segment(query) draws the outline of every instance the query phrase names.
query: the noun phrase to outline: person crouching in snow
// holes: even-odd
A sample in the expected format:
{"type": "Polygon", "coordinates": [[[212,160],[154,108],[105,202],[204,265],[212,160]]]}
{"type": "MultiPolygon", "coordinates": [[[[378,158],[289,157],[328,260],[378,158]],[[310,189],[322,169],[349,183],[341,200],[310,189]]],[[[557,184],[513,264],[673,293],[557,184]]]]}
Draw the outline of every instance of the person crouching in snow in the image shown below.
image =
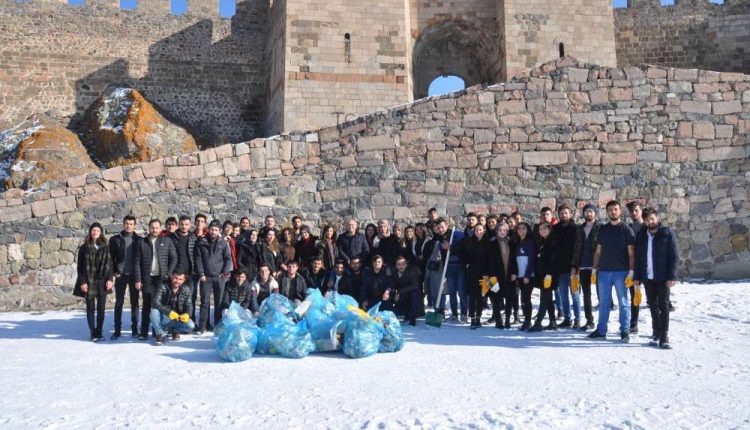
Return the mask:
{"type": "Polygon", "coordinates": [[[228,309],[232,302],[237,302],[244,309],[249,309],[253,314],[257,316],[259,312],[259,307],[256,292],[252,289],[245,270],[240,269],[235,271],[234,275],[230,281],[225,285],[224,296],[222,300],[222,309],[228,309]]]}
{"type": "MultiPolygon", "coordinates": [[[[653,208],[645,208],[642,213],[646,228],[641,228],[636,235],[636,249],[634,282],[636,290],[640,288],[640,283],[644,284],[648,306],[651,312],[653,333],[650,342],[651,347],[658,345],[664,349],[671,349],[668,338],[670,303],[670,292],[676,281],[676,270],[679,263],[679,254],[677,248],[676,239],[670,228],[660,224],[657,211],[653,208]]],[[[636,294],[640,295],[639,289],[636,294]]]]}
{"type": "Polygon", "coordinates": [[[192,291],[190,287],[185,285],[186,275],[180,272],[174,272],[170,279],[157,287],[154,293],[150,319],[151,326],[156,334],[156,345],[162,345],[166,333],[171,334],[173,340],[179,340],[181,333],[189,333],[195,328],[195,324],[190,318],[192,311],[192,291]]]}
{"type": "Polygon", "coordinates": [[[255,279],[251,283],[251,287],[257,297],[258,303],[261,303],[272,294],[279,292],[279,284],[271,275],[271,270],[267,264],[263,263],[262,262],[258,270],[258,274],[255,279]]]}
{"type": "Polygon", "coordinates": [[[417,268],[409,264],[405,256],[400,256],[396,258],[395,268],[395,272],[393,276],[393,281],[396,292],[395,301],[400,308],[404,316],[404,322],[408,322],[412,326],[416,326],[416,321],[419,301],[421,298],[421,292],[419,286],[419,272],[417,268]]]}
{"type": "Polygon", "coordinates": [[[295,307],[300,305],[305,299],[307,286],[304,278],[298,273],[299,265],[297,261],[293,260],[289,260],[285,263],[286,268],[279,281],[279,292],[290,300],[295,304],[295,307]]]}
{"type": "Polygon", "coordinates": [[[384,263],[384,259],[379,255],[375,255],[372,259],[371,268],[365,271],[362,278],[361,291],[360,297],[362,298],[361,308],[366,310],[379,302],[381,303],[380,308],[381,311],[387,310],[392,311],[394,307],[392,293],[394,289],[393,281],[387,273],[384,263]]]}

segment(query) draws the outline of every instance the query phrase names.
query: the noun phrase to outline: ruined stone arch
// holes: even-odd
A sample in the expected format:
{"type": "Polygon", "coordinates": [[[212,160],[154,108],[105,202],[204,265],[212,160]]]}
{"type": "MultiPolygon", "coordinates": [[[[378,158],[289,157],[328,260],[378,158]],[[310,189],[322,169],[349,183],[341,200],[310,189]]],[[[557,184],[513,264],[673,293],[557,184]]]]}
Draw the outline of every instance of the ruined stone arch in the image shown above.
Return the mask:
{"type": "Polygon", "coordinates": [[[454,75],[464,80],[466,87],[485,82],[493,83],[499,80],[501,63],[495,35],[486,33],[479,27],[464,20],[451,20],[431,25],[420,33],[414,45],[412,60],[412,64],[415,99],[426,97],[430,83],[439,76],[454,75]]]}

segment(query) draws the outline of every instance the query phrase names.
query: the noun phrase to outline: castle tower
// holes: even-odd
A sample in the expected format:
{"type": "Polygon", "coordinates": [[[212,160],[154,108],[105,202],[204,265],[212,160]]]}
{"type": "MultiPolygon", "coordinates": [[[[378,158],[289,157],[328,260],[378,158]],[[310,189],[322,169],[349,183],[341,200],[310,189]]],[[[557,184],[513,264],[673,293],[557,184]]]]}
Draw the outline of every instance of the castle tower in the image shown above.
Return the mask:
{"type": "Polygon", "coordinates": [[[420,2],[416,0],[387,0],[365,3],[343,0],[275,0],[269,14],[269,40],[268,47],[269,71],[266,134],[303,130],[344,122],[357,116],[426,96],[430,83],[441,75],[461,76],[467,86],[483,83],[496,83],[562,55],[571,55],[588,62],[609,66],[616,65],[614,22],[611,0],[458,0],[447,2],[420,2]]]}

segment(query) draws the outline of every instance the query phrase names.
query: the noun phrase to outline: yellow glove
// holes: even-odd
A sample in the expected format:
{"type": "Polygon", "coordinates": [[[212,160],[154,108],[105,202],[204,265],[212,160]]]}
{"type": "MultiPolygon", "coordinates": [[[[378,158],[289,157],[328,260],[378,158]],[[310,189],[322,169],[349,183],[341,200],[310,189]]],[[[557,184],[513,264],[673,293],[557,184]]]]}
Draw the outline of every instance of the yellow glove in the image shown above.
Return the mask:
{"type": "Polygon", "coordinates": [[[551,275],[546,275],[543,282],[544,289],[548,289],[551,288],[552,284],[552,279],[551,275]]]}
{"type": "Polygon", "coordinates": [[[488,277],[484,276],[486,277],[481,278],[479,282],[481,289],[482,296],[484,296],[489,292],[490,288],[488,277]]]}
{"type": "Polygon", "coordinates": [[[590,281],[592,285],[596,285],[597,283],[597,269],[593,269],[591,274],[590,281]]]}
{"type": "Polygon", "coordinates": [[[498,281],[497,277],[494,277],[494,276],[489,279],[489,285],[497,284],[498,282],[498,281]]]}
{"type": "Polygon", "coordinates": [[[179,314],[178,313],[174,311],[170,311],[169,315],[170,320],[178,320],[179,316],[179,314]]]}
{"type": "Polygon", "coordinates": [[[642,295],[641,290],[639,286],[635,286],[634,288],[633,301],[633,305],[636,306],[640,306],[642,301],[642,295]]]}
{"type": "Polygon", "coordinates": [[[188,323],[190,319],[190,315],[186,313],[184,313],[179,316],[179,318],[180,322],[184,323],[188,323]]]}
{"type": "Polygon", "coordinates": [[[574,274],[576,275],[571,275],[571,290],[573,294],[578,294],[580,283],[580,279],[578,274],[574,274]]]}
{"type": "Polygon", "coordinates": [[[630,270],[632,271],[629,271],[625,279],[625,285],[627,288],[631,288],[634,284],[633,278],[634,276],[634,271],[630,270]]]}

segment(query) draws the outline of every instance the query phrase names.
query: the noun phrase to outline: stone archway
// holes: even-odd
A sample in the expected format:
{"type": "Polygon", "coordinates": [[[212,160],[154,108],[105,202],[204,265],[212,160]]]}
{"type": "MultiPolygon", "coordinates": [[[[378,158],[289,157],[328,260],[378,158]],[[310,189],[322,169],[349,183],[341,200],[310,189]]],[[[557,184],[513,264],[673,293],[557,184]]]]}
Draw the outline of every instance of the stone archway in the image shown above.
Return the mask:
{"type": "Polygon", "coordinates": [[[493,83],[499,80],[501,63],[494,36],[484,34],[479,28],[465,21],[448,21],[433,25],[422,31],[414,46],[412,67],[415,99],[426,97],[430,83],[439,76],[454,75],[463,79],[466,87],[485,82],[493,83]]]}

